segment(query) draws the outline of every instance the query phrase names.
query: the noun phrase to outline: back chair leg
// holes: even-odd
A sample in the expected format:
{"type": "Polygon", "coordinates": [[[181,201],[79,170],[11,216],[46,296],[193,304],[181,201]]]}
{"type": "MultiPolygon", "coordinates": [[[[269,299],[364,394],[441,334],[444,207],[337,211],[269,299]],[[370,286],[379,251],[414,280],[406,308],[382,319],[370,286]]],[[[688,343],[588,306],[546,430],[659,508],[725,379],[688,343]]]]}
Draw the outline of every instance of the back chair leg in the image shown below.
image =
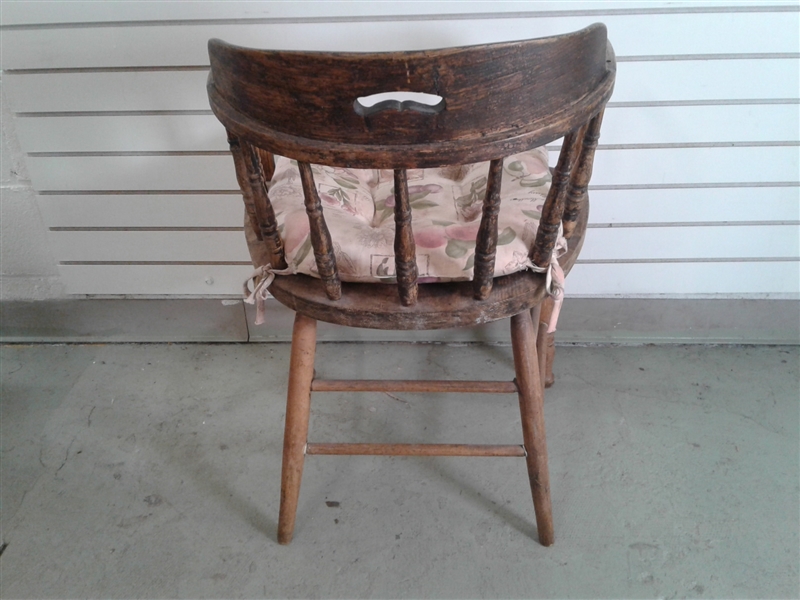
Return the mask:
{"type": "MultiPolygon", "coordinates": [[[[540,369],[536,346],[536,334],[530,312],[526,310],[511,318],[511,335],[517,385],[519,390],[519,398],[524,442],[528,472],[530,481],[540,543],[545,546],[553,545],[554,540],[547,451],[543,407],[543,387],[540,375],[540,369]]],[[[535,310],[534,320],[539,320],[539,310],[535,310]]],[[[546,329],[540,326],[539,331],[546,329]]]]}
{"type": "Polygon", "coordinates": [[[314,367],[317,321],[296,312],[293,331],[290,364],[284,439],[282,471],[280,509],[278,529],[278,543],[287,545],[292,540],[306,448],[309,421],[311,385],[314,377],[314,367]]]}
{"type": "Polygon", "coordinates": [[[544,373],[544,382],[545,388],[551,387],[555,381],[553,371],[553,366],[555,355],[555,332],[551,333],[546,333],[546,347],[545,351],[546,357],[546,367],[544,373]]]}
{"type": "Polygon", "coordinates": [[[534,326],[539,325],[537,336],[537,350],[539,354],[541,367],[540,372],[544,381],[545,388],[551,387],[554,383],[553,367],[555,351],[555,333],[547,333],[547,328],[549,324],[554,306],[555,301],[550,297],[546,297],[540,306],[540,315],[537,322],[535,314],[538,308],[531,309],[531,316],[534,320],[534,326]],[[543,323],[544,327],[539,326],[543,323]]]}

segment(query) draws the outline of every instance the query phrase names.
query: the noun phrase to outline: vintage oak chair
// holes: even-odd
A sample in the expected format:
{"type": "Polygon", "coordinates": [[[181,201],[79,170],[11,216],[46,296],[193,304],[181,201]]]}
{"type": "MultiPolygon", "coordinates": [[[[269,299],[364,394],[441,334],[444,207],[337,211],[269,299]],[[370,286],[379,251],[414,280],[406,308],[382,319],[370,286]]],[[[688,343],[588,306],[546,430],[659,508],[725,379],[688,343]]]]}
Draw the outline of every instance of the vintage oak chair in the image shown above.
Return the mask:
{"type": "Polygon", "coordinates": [[[267,51],[236,47],[216,39],[209,42],[211,69],[207,89],[213,111],[226,128],[249,224],[264,254],[257,290],[263,295],[267,286],[278,301],[296,311],[292,340],[284,443],[278,542],[291,542],[305,454],[488,456],[526,457],[540,543],[554,543],[543,409],[542,373],[549,320],[540,308],[550,292],[558,294],[560,269],[568,273],[581,248],[588,217],[587,189],[604,108],[613,90],[616,62],[603,24],[596,24],[577,32],[548,38],[428,51],[381,53],[330,53],[267,51]],[[517,393],[521,407],[522,445],[313,443],[307,441],[311,391],[376,391],[517,393]],[[315,378],[316,321],[366,328],[416,330],[470,326],[510,317],[515,381],[410,381],[328,380],[315,378]],[[556,167],[548,171],[546,156],[538,147],[564,137],[556,167]],[[427,94],[410,100],[369,97],[394,91],[427,94]]]}

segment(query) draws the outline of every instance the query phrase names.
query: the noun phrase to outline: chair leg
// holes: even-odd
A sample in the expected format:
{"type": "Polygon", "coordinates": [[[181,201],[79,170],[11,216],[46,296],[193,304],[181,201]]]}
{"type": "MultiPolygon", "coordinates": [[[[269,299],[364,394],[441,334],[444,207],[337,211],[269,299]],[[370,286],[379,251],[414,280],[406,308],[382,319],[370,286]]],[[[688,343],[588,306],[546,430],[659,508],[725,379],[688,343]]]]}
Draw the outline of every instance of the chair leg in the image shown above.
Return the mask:
{"type": "Polygon", "coordinates": [[[313,380],[317,321],[297,312],[295,317],[292,340],[283,453],[280,509],[278,529],[278,543],[287,545],[292,539],[299,496],[307,439],[309,419],[311,386],[313,380]]]}
{"type": "Polygon", "coordinates": [[[546,297],[540,306],[541,308],[540,316],[537,323],[535,319],[535,314],[536,308],[531,309],[531,315],[534,320],[535,327],[541,323],[544,327],[537,327],[537,350],[539,354],[540,366],[540,372],[544,380],[545,389],[551,387],[554,383],[553,367],[555,351],[555,333],[547,333],[546,329],[549,324],[554,305],[554,300],[550,297],[546,297]]]}
{"type": "Polygon", "coordinates": [[[553,366],[555,355],[555,332],[546,334],[546,348],[545,352],[546,356],[546,364],[544,380],[545,387],[548,388],[552,386],[555,381],[553,371],[553,366]]]}
{"type": "MultiPolygon", "coordinates": [[[[530,311],[524,311],[511,318],[511,335],[517,384],[519,389],[519,397],[524,443],[526,451],[526,458],[536,517],[539,540],[543,546],[553,545],[554,538],[545,429],[543,407],[543,391],[536,348],[536,336],[530,311]]],[[[535,317],[539,317],[539,310],[535,310],[535,317]]]]}

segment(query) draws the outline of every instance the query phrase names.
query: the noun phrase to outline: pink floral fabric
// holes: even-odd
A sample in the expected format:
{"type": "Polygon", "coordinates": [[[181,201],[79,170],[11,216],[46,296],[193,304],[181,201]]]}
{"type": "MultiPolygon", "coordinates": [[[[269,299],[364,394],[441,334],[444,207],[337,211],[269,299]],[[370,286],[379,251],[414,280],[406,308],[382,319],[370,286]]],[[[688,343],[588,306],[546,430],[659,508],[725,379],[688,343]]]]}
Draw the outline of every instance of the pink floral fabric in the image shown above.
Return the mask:
{"type": "MultiPolygon", "coordinates": [[[[420,282],[472,280],[476,237],[480,222],[488,175],[488,162],[453,167],[409,170],[407,176],[420,282]]],[[[394,243],[394,183],[392,170],[360,170],[313,165],[313,171],[326,222],[332,237],[340,278],[345,281],[366,282],[395,282],[394,243]]],[[[543,147],[505,158],[502,178],[495,276],[503,276],[527,268],[529,252],[537,230],[543,204],[550,187],[547,150],[543,147]]],[[[276,166],[269,193],[285,245],[287,263],[292,271],[318,277],[297,163],[284,157],[276,157],[276,166]]]]}

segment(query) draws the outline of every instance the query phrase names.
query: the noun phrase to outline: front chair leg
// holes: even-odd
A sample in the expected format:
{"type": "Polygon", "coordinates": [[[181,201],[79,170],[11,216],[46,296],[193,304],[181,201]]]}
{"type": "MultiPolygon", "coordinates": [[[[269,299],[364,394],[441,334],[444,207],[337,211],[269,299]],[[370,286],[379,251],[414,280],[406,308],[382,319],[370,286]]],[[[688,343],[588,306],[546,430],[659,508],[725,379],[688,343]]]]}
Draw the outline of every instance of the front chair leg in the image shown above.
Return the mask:
{"type": "MultiPolygon", "coordinates": [[[[536,336],[530,312],[524,311],[511,318],[511,336],[517,385],[519,390],[519,397],[523,434],[527,465],[535,510],[539,540],[543,546],[553,545],[554,538],[547,452],[543,407],[543,391],[536,348],[536,336]]],[[[539,311],[535,310],[535,317],[539,316],[539,311]]]]}
{"type": "Polygon", "coordinates": [[[278,529],[278,543],[287,545],[292,540],[302,475],[309,423],[311,386],[314,376],[314,365],[317,321],[297,312],[295,317],[292,340],[283,451],[280,510],[278,529]]]}

